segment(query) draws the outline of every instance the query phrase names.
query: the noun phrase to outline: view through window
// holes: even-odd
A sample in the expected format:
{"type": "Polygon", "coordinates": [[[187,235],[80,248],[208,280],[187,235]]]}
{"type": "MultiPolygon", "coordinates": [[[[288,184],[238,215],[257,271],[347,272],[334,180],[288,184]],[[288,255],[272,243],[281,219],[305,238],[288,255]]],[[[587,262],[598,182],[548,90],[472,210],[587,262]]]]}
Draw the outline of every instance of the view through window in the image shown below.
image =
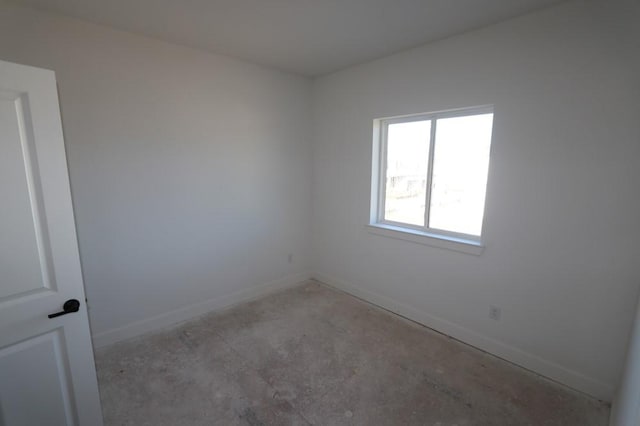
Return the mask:
{"type": "Polygon", "coordinates": [[[378,222],[400,225],[433,233],[467,236],[477,239],[481,236],[489,161],[493,119],[493,109],[486,107],[451,112],[428,114],[384,120],[380,120],[381,136],[380,181],[378,222]]]}

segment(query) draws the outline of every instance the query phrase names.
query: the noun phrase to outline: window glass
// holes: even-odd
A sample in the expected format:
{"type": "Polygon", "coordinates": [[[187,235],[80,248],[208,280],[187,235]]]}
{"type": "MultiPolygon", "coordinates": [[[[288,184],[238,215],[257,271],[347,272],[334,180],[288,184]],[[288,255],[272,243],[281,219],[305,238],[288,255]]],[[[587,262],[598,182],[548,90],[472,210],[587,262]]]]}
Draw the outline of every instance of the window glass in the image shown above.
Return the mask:
{"type": "Polygon", "coordinates": [[[476,115],[438,119],[436,125],[432,183],[428,226],[432,228],[477,236],[481,235],[489,161],[493,114],[476,115]]]}
{"type": "Polygon", "coordinates": [[[425,209],[431,124],[431,120],[397,123],[390,123],[387,128],[386,162],[384,220],[421,226],[425,226],[425,209]]]}

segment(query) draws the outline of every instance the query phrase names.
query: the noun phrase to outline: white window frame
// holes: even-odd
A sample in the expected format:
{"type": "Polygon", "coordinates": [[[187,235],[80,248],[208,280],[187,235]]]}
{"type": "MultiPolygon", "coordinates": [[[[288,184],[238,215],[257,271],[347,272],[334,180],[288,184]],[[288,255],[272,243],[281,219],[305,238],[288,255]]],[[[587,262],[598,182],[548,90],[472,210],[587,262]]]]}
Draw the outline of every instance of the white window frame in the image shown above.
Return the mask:
{"type": "Polygon", "coordinates": [[[435,138],[438,119],[494,113],[493,105],[482,106],[444,111],[383,118],[374,120],[374,125],[372,167],[371,210],[369,228],[370,232],[380,235],[408,240],[413,242],[440,247],[473,254],[481,254],[483,247],[484,225],[486,214],[486,197],[480,236],[454,232],[428,227],[430,210],[431,190],[433,175],[433,166],[435,151],[435,138]],[[387,145],[387,135],[389,125],[393,124],[431,120],[425,206],[425,226],[414,225],[384,219],[385,208],[387,145]]]}

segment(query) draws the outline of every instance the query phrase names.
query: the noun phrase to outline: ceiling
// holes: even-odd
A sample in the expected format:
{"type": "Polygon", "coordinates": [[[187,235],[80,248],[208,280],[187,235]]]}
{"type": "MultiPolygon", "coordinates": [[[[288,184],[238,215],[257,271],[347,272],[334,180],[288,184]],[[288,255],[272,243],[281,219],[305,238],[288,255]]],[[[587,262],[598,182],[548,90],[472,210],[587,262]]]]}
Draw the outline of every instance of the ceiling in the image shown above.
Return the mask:
{"type": "Polygon", "coordinates": [[[558,0],[15,0],[19,3],[184,45],[232,56],[253,62],[308,76],[317,76],[380,57],[422,44],[520,15],[558,2],[558,0]]]}

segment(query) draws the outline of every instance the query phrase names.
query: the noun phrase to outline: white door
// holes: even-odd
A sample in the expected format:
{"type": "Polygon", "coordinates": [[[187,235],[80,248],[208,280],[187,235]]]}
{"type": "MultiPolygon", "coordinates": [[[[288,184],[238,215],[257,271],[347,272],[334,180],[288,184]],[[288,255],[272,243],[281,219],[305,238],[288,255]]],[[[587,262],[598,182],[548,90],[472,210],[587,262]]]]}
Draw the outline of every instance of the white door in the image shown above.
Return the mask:
{"type": "MultiPolygon", "coordinates": [[[[87,426],[102,425],[102,419],[73,215],[55,77],[52,71],[0,61],[0,426],[76,425],[87,426]],[[79,310],[52,318],[47,315],[63,310],[65,302],[74,299],[79,302],[79,310]]],[[[73,310],[75,301],[66,305],[73,310]]]]}

